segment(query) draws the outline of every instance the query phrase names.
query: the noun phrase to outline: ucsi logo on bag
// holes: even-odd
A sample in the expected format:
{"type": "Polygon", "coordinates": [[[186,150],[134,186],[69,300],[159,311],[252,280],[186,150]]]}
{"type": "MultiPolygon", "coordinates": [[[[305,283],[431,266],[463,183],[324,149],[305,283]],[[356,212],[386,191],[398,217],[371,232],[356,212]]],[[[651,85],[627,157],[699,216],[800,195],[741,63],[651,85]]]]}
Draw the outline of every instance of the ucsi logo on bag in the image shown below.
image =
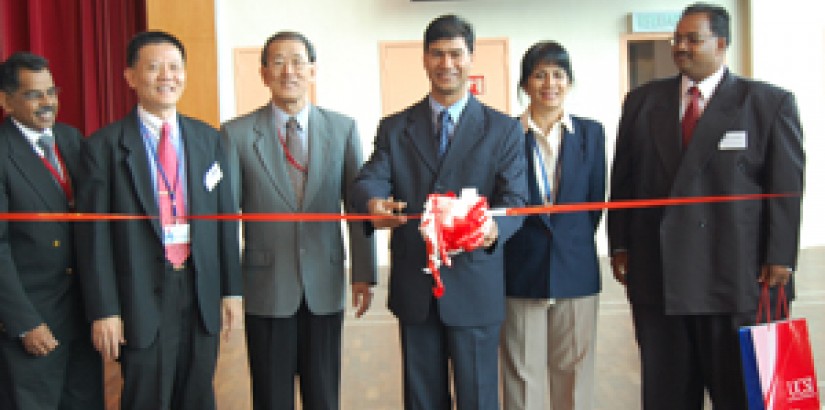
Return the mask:
{"type": "Polygon", "coordinates": [[[811,376],[792,380],[785,381],[788,398],[786,399],[790,402],[801,400],[809,399],[817,396],[816,385],[817,387],[817,381],[811,376]]]}

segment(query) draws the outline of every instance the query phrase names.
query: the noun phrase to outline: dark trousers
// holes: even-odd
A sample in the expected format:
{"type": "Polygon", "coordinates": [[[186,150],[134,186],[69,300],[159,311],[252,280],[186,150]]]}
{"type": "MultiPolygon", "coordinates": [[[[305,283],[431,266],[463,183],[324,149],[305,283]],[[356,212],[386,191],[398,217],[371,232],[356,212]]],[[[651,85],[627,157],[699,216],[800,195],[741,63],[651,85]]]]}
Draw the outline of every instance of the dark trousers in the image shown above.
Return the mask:
{"type": "Polygon", "coordinates": [[[295,377],[299,376],[302,410],[337,410],[340,406],[341,343],[343,320],[343,312],[326,315],[313,315],[303,300],[296,314],[290,317],[280,318],[246,315],[245,327],[247,338],[248,355],[251,374],[253,408],[271,410],[278,409],[291,410],[295,408],[295,377]]]}
{"type": "Polygon", "coordinates": [[[457,410],[490,410],[499,408],[498,391],[498,351],[501,324],[469,327],[447,326],[441,321],[437,308],[437,303],[432,303],[427,319],[423,323],[409,324],[400,323],[400,334],[402,350],[404,395],[404,406],[406,410],[449,410],[453,408],[450,392],[449,372],[452,370],[457,410]]]}
{"type": "Polygon", "coordinates": [[[158,336],[149,347],[142,349],[130,348],[127,344],[122,351],[121,360],[124,383],[120,408],[128,410],[212,410],[216,408],[214,392],[212,384],[217,360],[219,336],[207,334],[202,324],[194,292],[194,279],[191,267],[176,271],[167,266],[161,300],[161,320],[158,336]]]}
{"type": "Polygon", "coordinates": [[[647,410],[702,410],[706,390],[715,410],[740,410],[748,408],[741,369],[741,361],[738,332],[739,327],[754,324],[756,316],[755,311],[726,314],[702,315],[665,315],[662,306],[631,305],[636,337],[640,351],[642,371],[642,407],[647,410]]]}
{"type": "Polygon", "coordinates": [[[89,328],[84,328],[80,337],[71,341],[60,340],[57,348],[46,356],[33,356],[26,352],[19,338],[10,340],[4,337],[0,344],[0,408],[11,410],[92,410],[104,408],[103,378],[103,369],[100,355],[94,349],[89,339],[90,332],[89,328]]]}

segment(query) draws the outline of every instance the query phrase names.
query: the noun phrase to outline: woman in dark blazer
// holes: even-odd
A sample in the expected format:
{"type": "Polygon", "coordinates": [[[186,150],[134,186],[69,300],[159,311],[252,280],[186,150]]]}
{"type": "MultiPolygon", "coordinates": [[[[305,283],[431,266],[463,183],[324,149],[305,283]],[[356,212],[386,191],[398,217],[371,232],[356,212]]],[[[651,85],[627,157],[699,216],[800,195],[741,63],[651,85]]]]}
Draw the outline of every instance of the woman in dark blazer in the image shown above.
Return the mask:
{"type": "MultiPolygon", "coordinates": [[[[522,227],[505,246],[506,314],[502,339],[502,366],[505,409],[546,409],[548,393],[553,409],[590,409],[592,405],[597,306],[601,283],[594,237],[602,215],[601,211],[530,215],[522,227]]],[[[605,155],[603,126],[595,121],[570,115],[564,108],[564,101],[574,81],[570,59],[566,50],[556,42],[539,42],[528,49],[523,58],[519,86],[529,98],[529,106],[520,118],[526,133],[524,145],[528,161],[529,200],[531,205],[600,202],[605,198],[605,155]]]]}

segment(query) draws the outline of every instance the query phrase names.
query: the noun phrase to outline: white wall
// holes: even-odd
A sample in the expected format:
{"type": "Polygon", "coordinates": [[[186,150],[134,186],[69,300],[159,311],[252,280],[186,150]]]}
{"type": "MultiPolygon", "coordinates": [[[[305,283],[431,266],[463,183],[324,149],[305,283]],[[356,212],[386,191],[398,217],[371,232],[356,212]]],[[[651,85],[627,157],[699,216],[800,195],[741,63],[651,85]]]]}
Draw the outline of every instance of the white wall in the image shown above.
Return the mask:
{"type": "Polygon", "coordinates": [[[752,40],[753,48],[752,55],[753,77],[773,83],[790,90],[795,94],[802,121],[806,154],[806,189],[803,205],[803,226],[801,240],[801,247],[821,246],[825,243],[825,215],[822,211],[825,207],[825,186],[819,179],[825,175],[825,141],[822,137],[825,131],[825,28],[820,14],[821,3],[817,0],[751,0],[752,40]]]}
{"type": "MultiPolygon", "coordinates": [[[[386,40],[419,40],[428,21],[443,13],[457,13],[472,22],[478,37],[506,37],[510,39],[511,84],[516,85],[521,54],[533,43],[542,39],[556,40],[566,46],[571,54],[577,84],[567,103],[570,112],[601,120],[608,134],[610,158],[621,106],[619,91],[619,37],[628,30],[627,14],[636,11],[679,11],[692,1],[674,0],[480,0],[417,2],[406,0],[306,0],[300,1],[216,0],[221,107],[221,121],[234,117],[232,49],[236,47],[262,46],[268,36],[280,30],[297,30],[308,36],[318,49],[317,100],[319,105],[345,113],[357,119],[367,153],[371,151],[372,140],[381,112],[379,82],[378,42],[386,40]]],[[[816,138],[825,130],[823,125],[825,29],[811,9],[816,0],[718,0],[733,15],[733,42],[728,54],[729,67],[736,73],[742,68],[744,30],[740,16],[748,10],[740,4],[750,1],[753,21],[753,66],[755,76],[787,87],[796,93],[803,119],[808,155],[808,175],[822,175],[825,161],[815,162],[812,158],[825,158],[825,140],[816,138]],[[791,54],[791,45],[803,49],[802,55],[791,54]]],[[[825,207],[825,195],[808,177],[802,243],[803,247],[825,244],[824,219],[812,211],[825,207]]],[[[522,110],[513,88],[512,105],[515,111],[522,110]]],[[[604,250],[604,236],[600,234],[600,247],[604,250]]]]}

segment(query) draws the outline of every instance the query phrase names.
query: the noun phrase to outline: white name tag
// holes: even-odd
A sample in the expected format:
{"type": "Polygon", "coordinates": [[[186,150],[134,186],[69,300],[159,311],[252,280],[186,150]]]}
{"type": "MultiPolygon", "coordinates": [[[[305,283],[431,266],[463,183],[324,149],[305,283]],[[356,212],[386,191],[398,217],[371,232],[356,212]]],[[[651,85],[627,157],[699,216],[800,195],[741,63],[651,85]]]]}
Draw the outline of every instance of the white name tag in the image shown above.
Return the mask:
{"type": "Polygon", "coordinates": [[[747,149],[747,131],[728,131],[723,137],[720,141],[718,147],[719,150],[743,150],[747,149]]]}
{"type": "Polygon", "coordinates": [[[178,223],[174,224],[163,226],[163,241],[164,245],[186,244],[190,244],[190,225],[187,223],[178,223]]]}

